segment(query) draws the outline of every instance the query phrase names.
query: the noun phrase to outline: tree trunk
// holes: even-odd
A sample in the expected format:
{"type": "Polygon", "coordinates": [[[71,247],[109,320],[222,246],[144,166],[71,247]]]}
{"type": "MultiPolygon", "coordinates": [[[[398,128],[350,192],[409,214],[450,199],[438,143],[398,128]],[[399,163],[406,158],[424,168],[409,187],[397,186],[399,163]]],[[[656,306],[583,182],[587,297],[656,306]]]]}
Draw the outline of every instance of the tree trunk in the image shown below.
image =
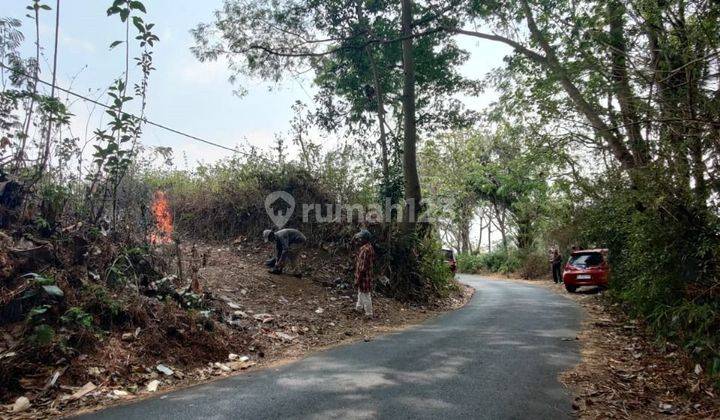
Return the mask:
{"type": "MultiPolygon", "coordinates": [[[[51,144],[51,138],[53,122],[53,117],[52,112],[48,114],[47,129],[45,133],[45,138],[44,151],[42,156],[41,163],[38,168],[35,182],[41,178],[46,168],[50,158],[51,144]]],[[[56,12],[54,45],[53,60],[53,67],[50,100],[54,102],[55,96],[56,81],[57,71],[58,43],[59,35],[60,0],[56,0],[56,12]]],[[[39,66],[39,62],[35,64],[39,66]]]]}
{"type": "Polygon", "coordinates": [[[460,232],[459,231],[460,241],[460,245],[459,249],[461,253],[469,253],[471,249],[470,236],[470,224],[463,220],[460,224],[459,228],[460,232]]]}
{"type": "MultiPolygon", "coordinates": [[[[381,158],[383,182],[386,188],[390,185],[389,172],[389,163],[385,116],[384,101],[384,95],[375,59],[373,55],[373,50],[372,45],[368,44],[365,49],[370,66],[376,97],[376,110],[380,135],[379,142],[381,146],[381,158]]],[[[356,0],[355,5],[356,12],[360,26],[366,30],[369,37],[373,36],[370,26],[364,15],[361,2],[356,0]]]]}
{"type": "Polygon", "coordinates": [[[492,252],[491,251],[491,239],[492,225],[492,221],[490,216],[489,215],[488,228],[488,246],[487,244],[488,249],[488,253],[492,252]]]}
{"type": "Polygon", "coordinates": [[[387,140],[387,136],[385,126],[385,114],[383,94],[384,94],[380,82],[376,63],[372,54],[372,50],[370,46],[366,46],[366,50],[370,63],[376,95],[378,126],[379,124],[380,136],[379,141],[381,146],[382,160],[382,173],[384,185],[388,187],[390,183],[389,174],[389,164],[387,140]]]}
{"type": "Polygon", "coordinates": [[[465,198],[461,204],[457,211],[460,242],[460,246],[459,251],[465,253],[470,253],[472,250],[472,246],[470,238],[470,231],[472,223],[472,219],[474,214],[472,201],[468,198],[465,198]]]}
{"type": "Polygon", "coordinates": [[[483,221],[481,216],[479,226],[478,240],[477,245],[477,252],[479,253],[481,251],[482,245],[483,225],[482,224],[483,221]]]}
{"type": "Polygon", "coordinates": [[[403,69],[404,79],[402,100],[403,120],[403,165],[404,183],[405,211],[403,216],[404,221],[411,222],[407,226],[413,226],[420,208],[421,194],[419,178],[417,169],[416,148],[417,137],[415,103],[415,75],[413,51],[412,26],[412,0],[401,0],[402,14],[401,18],[402,30],[401,34],[403,38],[402,43],[403,69]]]}
{"type": "Polygon", "coordinates": [[[493,204],[496,216],[498,223],[498,227],[501,234],[503,250],[507,250],[507,240],[506,231],[505,214],[504,209],[502,212],[496,204],[493,204]]]}
{"type": "Polygon", "coordinates": [[[641,125],[638,115],[637,99],[632,91],[626,63],[627,59],[627,50],[623,17],[626,12],[625,8],[619,1],[612,1],[607,4],[606,12],[609,24],[609,32],[610,54],[612,58],[612,67],[613,89],[619,105],[623,124],[630,140],[630,146],[633,151],[633,156],[637,165],[643,165],[649,160],[647,147],[641,133],[641,125]]]}

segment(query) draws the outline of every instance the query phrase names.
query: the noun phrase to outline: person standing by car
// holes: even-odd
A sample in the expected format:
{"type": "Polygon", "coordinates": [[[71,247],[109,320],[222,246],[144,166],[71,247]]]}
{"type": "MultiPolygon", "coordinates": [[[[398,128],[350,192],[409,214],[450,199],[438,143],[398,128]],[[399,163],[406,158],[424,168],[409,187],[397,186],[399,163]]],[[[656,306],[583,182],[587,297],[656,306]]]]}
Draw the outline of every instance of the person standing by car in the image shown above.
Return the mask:
{"type": "Polygon", "coordinates": [[[557,283],[562,283],[562,258],[557,248],[555,248],[552,254],[551,261],[550,259],[554,283],[559,284],[557,283]]]}

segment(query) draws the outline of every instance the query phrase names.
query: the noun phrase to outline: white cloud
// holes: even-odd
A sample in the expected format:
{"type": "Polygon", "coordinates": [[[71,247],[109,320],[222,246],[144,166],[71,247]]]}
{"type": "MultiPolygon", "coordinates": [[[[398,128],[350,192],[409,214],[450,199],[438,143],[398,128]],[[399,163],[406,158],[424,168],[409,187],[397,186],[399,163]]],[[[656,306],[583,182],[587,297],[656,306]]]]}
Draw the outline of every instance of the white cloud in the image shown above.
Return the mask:
{"type": "Polygon", "coordinates": [[[201,84],[204,85],[215,84],[219,82],[226,84],[229,74],[227,61],[221,58],[215,61],[210,61],[202,62],[195,60],[185,64],[177,71],[180,81],[197,85],[201,84]]]}
{"type": "Polygon", "coordinates": [[[170,28],[165,27],[162,31],[161,36],[160,34],[160,39],[164,44],[168,44],[175,39],[175,31],[170,28]]]}
{"type": "Polygon", "coordinates": [[[96,45],[87,40],[79,38],[74,37],[70,35],[65,34],[61,34],[60,39],[61,45],[70,49],[75,50],[82,53],[93,54],[97,51],[96,45]]]}

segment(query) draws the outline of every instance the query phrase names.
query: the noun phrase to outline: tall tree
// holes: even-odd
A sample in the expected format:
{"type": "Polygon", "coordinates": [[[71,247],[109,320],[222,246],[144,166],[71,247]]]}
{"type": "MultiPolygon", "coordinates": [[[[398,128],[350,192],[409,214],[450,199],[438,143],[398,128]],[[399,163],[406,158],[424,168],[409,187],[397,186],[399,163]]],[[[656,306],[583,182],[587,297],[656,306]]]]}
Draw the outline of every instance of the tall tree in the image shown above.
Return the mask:
{"type": "Polygon", "coordinates": [[[654,188],[643,174],[651,171],[671,177],[670,184],[677,187],[674,193],[693,197],[696,206],[702,209],[710,191],[718,192],[718,152],[714,138],[718,131],[715,123],[720,115],[720,98],[715,87],[720,79],[717,69],[720,5],[702,1],[597,2],[515,0],[506,2],[470,2],[452,10],[466,25],[446,26],[449,32],[503,43],[513,48],[515,54],[509,61],[509,72],[521,91],[512,93],[517,97],[523,96],[535,104],[546,104],[535,109],[544,118],[568,121],[575,131],[587,134],[580,141],[588,141],[607,152],[637,188],[654,188]],[[473,29],[466,28],[467,24],[476,24],[473,29]]]}
{"type": "Polygon", "coordinates": [[[411,0],[402,0],[401,23],[402,46],[403,58],[402,62],[403,72],[403,96],[402,100],[403,122],[403,145],[404,153],[403,166],[406,207],[405,215],[408,221],[414,220],[419,211],[421,200],[420,184],[417,169],[416,153],[417,133],[416,123],[415,70],[412,30],[413,18],[412,19],[413,6],[411,0]]]}
{"type": "Polygon", "coordinates": [[[473,114],[465,110],[455,96],[460,92],[474,92],[479,87],[477,83],[463,79],[456,68],[467,59],[467,54],[458,47],[453,39],[431,26],[437,20],[427,18],[432,12],[431,7],[408,3],[355,1],[351,2],[308,0],[290,3],[267,1],[226,0],[212,24],[201,24],[194,31],[197,43],[193,50],[200,60],[227,58],[235,77],[254,77],[275,81],[312,70],[313,80],[319,91],[314,99],[317,107],[312,121],[326,131],[341,130],[356,138],[367,150],[372,150],[373,143],[380,146],[379,160],[383,182],[386,186],[390,182],[392,162],[403,165],[405,196],[420,202],[420,191],[416,167],[415,148],[419,132],[433,132],[450,127],[467,126],[473,122],[473,114]],[[377,133],[377,142],[367,142],[368,133],[377,133]]]}

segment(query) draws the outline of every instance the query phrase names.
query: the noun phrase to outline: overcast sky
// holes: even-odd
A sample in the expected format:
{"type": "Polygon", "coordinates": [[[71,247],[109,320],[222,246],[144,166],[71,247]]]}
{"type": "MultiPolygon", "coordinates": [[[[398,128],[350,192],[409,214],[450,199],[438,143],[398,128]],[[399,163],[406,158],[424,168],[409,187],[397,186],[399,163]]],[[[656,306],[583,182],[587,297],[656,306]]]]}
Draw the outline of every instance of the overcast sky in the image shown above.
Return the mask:
{"type": "MultiPolygon", "coordinates": [[[[233,94],[233,87],[228,81],[229,74],[223,63],[199,63],[188,49],[193,43],[189,30],[199,23],[212,21],[212,12],[221,5],[222,0],[145,0],[148,11],[145,20],[157,24],[154,29],[161,39],[154,51],[156,71],[152,73],[149,86],[147,116],[151,120],[230,147],[249,144],[264,148],[270,147],[276,134],[288,131],[292,104],[297,100],[310,101],[314,89],[309,81],[289,81],[270,91],[268,84],[250,80],[241,81],[249,93],[241,98],[233,94]]],[[[111,0],[63,0],[61,4],[58,85],[107,100],[102,94],[113,79],[120,77],[124,68],[124,47],[109,50],[110,43],[123,38],[123,27],[117,16],[107,18],[105,12],[111,0]]],[[[192,167],[196,161],[210,162],[229,155],[228,151],[201,144],[152,126],[146,126],[142,141],[146,146],[169,146],[175,150],[175,156],[179,158],[185,153],[192,167]]],[[[510,52],[507,48],[496,43],[466,38],[459,41],[473,56],[462,70],[469,77],[480,78],[490,70],[501,65],[503,56],[510,52]]],[[[30,0],[0,0],[0,16],[22,18],[26,41],[24,50],[28,56],[33,55],[34,26],[32,20],[24,17],[30,0]]],[[[72,124],[73,134],[84,138],[86,127],[95,128],[102,125],[103,112],[80,100],[72,105],[71,110],[76,115],[72,124]]],[[[41,78],[51,79],[52,32],[54,27],[54,11],[41,14],[41,44],[45,50],[41,78]]],[[[494,100],[495,94],[489,92],[477,98],[464,98],[468,107],[478,109],[494,100]]],[[[45,0],[53,9],[56,1],[45,0]]],[[[138,70],[130,78],[137,80],[138,70]]]]}

